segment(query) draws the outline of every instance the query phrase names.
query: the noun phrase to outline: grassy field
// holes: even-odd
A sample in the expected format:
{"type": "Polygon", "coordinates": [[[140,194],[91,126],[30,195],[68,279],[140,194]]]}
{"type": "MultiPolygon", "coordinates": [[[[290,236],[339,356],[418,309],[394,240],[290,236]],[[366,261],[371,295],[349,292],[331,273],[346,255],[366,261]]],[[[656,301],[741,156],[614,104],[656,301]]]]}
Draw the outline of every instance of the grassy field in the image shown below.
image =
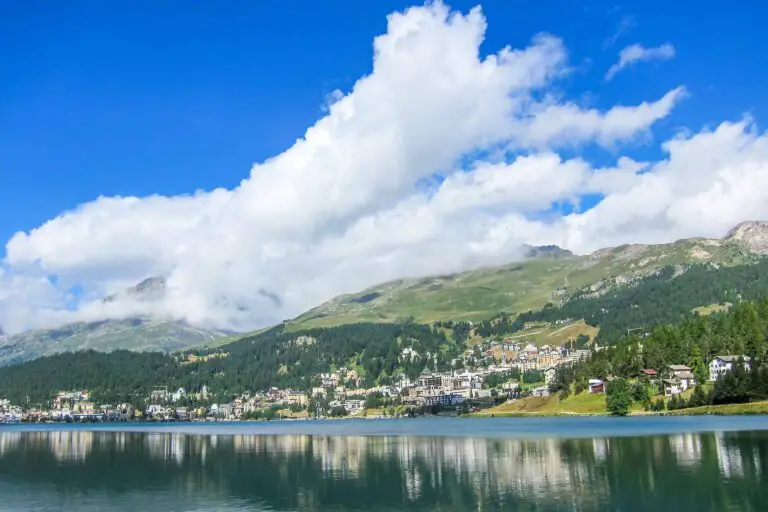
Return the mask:
{"type": "MultiPolygon", "coordinates": [[[[608,415],[605,399],[605,394],[592,394],[585,392],[562,400],[556,394],[549,397],[529,397],[505,403],[493,408],[477,412],[471,415],[477,417],[536,416],[589,415],[608,415]]],[[[655,412],[648,412],[638,403],[633,403],[630,409],[630,415],[695,415],[714,414],[725,415],[754,414],[768,414],[768,400],[750,403],[717,405],[689,408],[671,411],[655,412]]],[[[689,399],[693,392],[692,388],[678,396],[689,399]]],[[[663,396],[659,395],[652,398],[654,402],[663,396]]]]}
{"type": "Polygon", "coordinates": [[[723,305],[719,304],[712,304],[696,308],[692,311],[701,315],[708,315],[713,313],[726,311],[730,308],[731,304],[727,303],[723,305]]]}
{"type": "Polygon", "coordinates": [[[561,415],[602,415],[607,414],[604,394],[591,394],[586,392],[576,395],[572,395],[562,401],[557,394],[549,397],[529,397],[502,404],[496,407],[478,412],[472,415],[479,417],[495,416],[493,417],[536,415],[542,416],[561,415]]]}
{"type": "Polygon", "coordinates": [[[532,329],[519,334],[520,338],[528,342],[529,341],[538,346],[546,344],[560,346],[564,344],[571,338],[575,339],[580,334],[588,335],[593,340],[597,335],[600,329],[586,324],[582,319],[567,325],[556,325],[541,329],[532,329]]]}
{"type": "Polygon", "coordinates": [[[733,404],[715,405],[690,408],[673,411],[669,411],[665,414],[672,415],[703,415],[707,414],[722,415],[741,415],[764,414],[768,414],[768,401],[755,402],[742,404],[733,404]]]}
{"type": "Polygon", "coordinates": [[[277,411],[277,416],[282,418],[289,419],[301,419],[308,418],[309,416],[308,412],[305,410],[294,412],[289,409],[282,409],[277,411]]]}

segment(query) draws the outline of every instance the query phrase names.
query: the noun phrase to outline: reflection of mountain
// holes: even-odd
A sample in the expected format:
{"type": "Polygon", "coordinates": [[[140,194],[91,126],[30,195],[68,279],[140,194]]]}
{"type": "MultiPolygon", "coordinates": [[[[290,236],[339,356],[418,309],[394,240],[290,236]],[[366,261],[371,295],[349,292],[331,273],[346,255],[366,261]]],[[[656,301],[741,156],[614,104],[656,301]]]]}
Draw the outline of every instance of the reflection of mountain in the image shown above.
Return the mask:
{"type": "Polygon", "coordinates": [[[210,508],[229,507],[232,500],[273,510],[361,509],[398,510],[406,509],[459,510],[485,509],[664,510],[672,502],[681,510],[736,508],[764,509],[768,504],[768,432],[756,432],[563,440],[520,440],[453,438],[238,435],[203,436],[163,433],[64,432],[0,432],[0,487],[10,480],[21,486],[42,483],[86,492],[100,492],[107,496],[155,490],[144,499],[158,500],[207,496],[210,508]]]}

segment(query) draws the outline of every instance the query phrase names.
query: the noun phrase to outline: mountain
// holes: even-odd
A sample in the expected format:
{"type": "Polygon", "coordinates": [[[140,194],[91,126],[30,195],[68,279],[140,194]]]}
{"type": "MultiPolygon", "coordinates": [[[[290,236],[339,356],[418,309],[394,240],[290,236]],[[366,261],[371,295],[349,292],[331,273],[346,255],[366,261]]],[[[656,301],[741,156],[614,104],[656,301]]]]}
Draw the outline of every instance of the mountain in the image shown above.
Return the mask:
{"type": "Polygon", "coordinates": [[[163,276],[147,278],[140,282],[136,285],[127,289],[122,293],[118,293],[110,295],[104,298],[103,302],[108,303],[117,301],[124,297],[146,302],[162,299],[166,291],[166,280],[163,276]]]}
{"type": "Polygon", "coordinates": [[[555,245],[535,246],[524,244],[523,247],[523,254],[525,259],[540,258],[558,258],[575,256],[572,252],[561,248],[555,245]]]}
{"type": "MultiPolygon", "coordinates": [[[[693,264],[707,264],[713,267],[745,265],[764,261],[768,250],[768,222],[752,222],[739,223],[722,239],[697,238],[656,245],[627,245],[599,250],[589,255],[576,255],[557,246],[523,246],[524,259],[501,266],[484,268],[458,273],[392,281],[352,294],[339,296],[285,323],[285,330],[290,331],[363,322],[384,323],[410,317],[422,323],[443,320],[463,320],[480,321],[496,317],[502,312],[511,316],[544,308],[547,304],[560,305],[572,298],[586,299],[599,298],[615,289],[673,269],[675,274],[684,272],[693,264]]],[[[143,317],[66,325],[55,329],[42,329],[11,336],[0,336],[0,365],[60,352],[87,349],[106,351],[120,349],[140,351],[157,350],[169,352],[202,345],[213,346],[229,343],[248,335],[209,331],[178,321],[158,321],[143,317]]],[[[151,277],[122,292],[105,297],[106,302],[118,301],[125,297],[150,303],[164,297],[167,283],[163,277],[151,277]]]]}
{"type": "Polygon", "coordinates": [[[655,274],[665,267],[676,267],[681,273],[692,264],[708,263],[715,266],[728,266],[757,263],[768,251],[768,222],[745,222],[735,227],[722,239],[693,238],[660,245],[627,245],[599,250],[589,255],[577,256],[556,246],[524,247],[525,260],[499,266],[452,274],[412,279],[402,279],[375,286],[357,293],[337,297],[308,311],[287,323],[287,328],[292,330],[359,322],[385,322],[410,317],[421,323],[439,320],[466,320],[477,321],[493,317],[502,312],[512,315],[539,309],[550,303],[559,304],[574,296],[597,297],[617,286],[625,285],[655,274]]]}
{"type": "Polygon", "coordinates": [[[10,364],[62,352],[90,349],[101,351],[109,351],[119,349],[127,349],[137,351],[155,351],[172,352],[212,342],[226,334],[194,327],[183,322],[165,321],[137,318],[68,324],[54,329],[42,329],[29,331],[0,340],[0,365],[10,364]]]}
{"type": "MultiPolygon", "coordinates": [[[[94,322],[83,322],[66,325],[51,329],[41,329],[29,331],[13,336],[0,336],[0,366],[63,352],[91,349],[102,351],[122,349],[137,351],[153,351],[172,352],[211,343],[233,333],[213,331],[196,327],[182,321],[166,321],[135,317],[133,318],[105,320],[94,322]]],[[[165,292],[166,282],[163,277],[150,277],[121,293],[111,295],[105,298],[104,302],[115,302],[126,296],[136,300],[149,302],[159,300],[165,292]]]]}
{"type": "Polygon", "coordinates": [[[768,254],[768,222],[764,221],[749,221],[741,223],[734,228],[726,235],[725,240],[739,244],[747,248],[751,251],[760,254],[768,254]]]}

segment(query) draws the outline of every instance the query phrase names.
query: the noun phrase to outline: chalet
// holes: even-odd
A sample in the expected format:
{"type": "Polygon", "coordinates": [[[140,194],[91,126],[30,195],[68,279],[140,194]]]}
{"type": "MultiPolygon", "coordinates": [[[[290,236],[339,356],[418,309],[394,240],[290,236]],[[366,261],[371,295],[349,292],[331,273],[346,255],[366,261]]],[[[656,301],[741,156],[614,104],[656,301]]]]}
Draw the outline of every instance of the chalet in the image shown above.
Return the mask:
{"type": "Polygon", "coordinates": [[[682,383],[679,379],[675,378],[669,379],[663,379],[664,389],[664,393],[666,397],[668,397],[682,393],[682,383]]]}
{"type": "Polygon", "coordinates": [[[670,380],[677,380],[682,392],[696,385],[695,378],[691,371],[690,367],[683,365],[668,365],[668,369],[672,376],[670,380]]]}
{"type": "Polygon", "coordinates": [[[717,356],[710,362],[709,369],[709,380],[713,382],[721,378],[725,374],[731,370],[734,363],[740,359],[744,360],[745,369],[747,370],[750,358],[746,356],[726,355],[717,356]]]}
{"type": "Polygon", "coordinates": [[[603,380],[597,379],[590,379],[588,382],[589,389],[589,393],[605,393],[605,384],[603,380]]]}
{"type": "Polygon", "coordinates": [[[685,365],[668,365],[667,367],[668,371],[674,375],[678,372],[690,372],[691,368],[685,365]]]}

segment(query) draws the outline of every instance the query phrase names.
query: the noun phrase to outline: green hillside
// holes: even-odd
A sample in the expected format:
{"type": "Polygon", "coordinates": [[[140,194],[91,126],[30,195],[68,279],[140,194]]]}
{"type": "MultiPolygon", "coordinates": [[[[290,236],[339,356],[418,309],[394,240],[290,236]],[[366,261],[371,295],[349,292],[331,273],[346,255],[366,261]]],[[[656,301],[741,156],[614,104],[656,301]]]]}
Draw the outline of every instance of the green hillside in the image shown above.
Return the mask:
{"type": "Polygon", "coordinates": [[[491,318],[502,312],[512,315],[542,308],[548,303],[558,304],[577,294],[601,294],[618,285],[626,284],[653,274],[663,267],[704,263],[727,266],[756,262],[759,256],[735,241],[723,240],[690,239],[662,245],[630,245],[600,250],[588,256],[550,256],[546,253],[536,258],[492,268],[486,268],[448,275],[399,280],[376,286],[355,294],[341,296],[310,310],[288,323],[288,329],[293,330],[360,322],[390,322],[399,318],[412,317],[420,323],[446,319],[478,321],[491,318]]]}

